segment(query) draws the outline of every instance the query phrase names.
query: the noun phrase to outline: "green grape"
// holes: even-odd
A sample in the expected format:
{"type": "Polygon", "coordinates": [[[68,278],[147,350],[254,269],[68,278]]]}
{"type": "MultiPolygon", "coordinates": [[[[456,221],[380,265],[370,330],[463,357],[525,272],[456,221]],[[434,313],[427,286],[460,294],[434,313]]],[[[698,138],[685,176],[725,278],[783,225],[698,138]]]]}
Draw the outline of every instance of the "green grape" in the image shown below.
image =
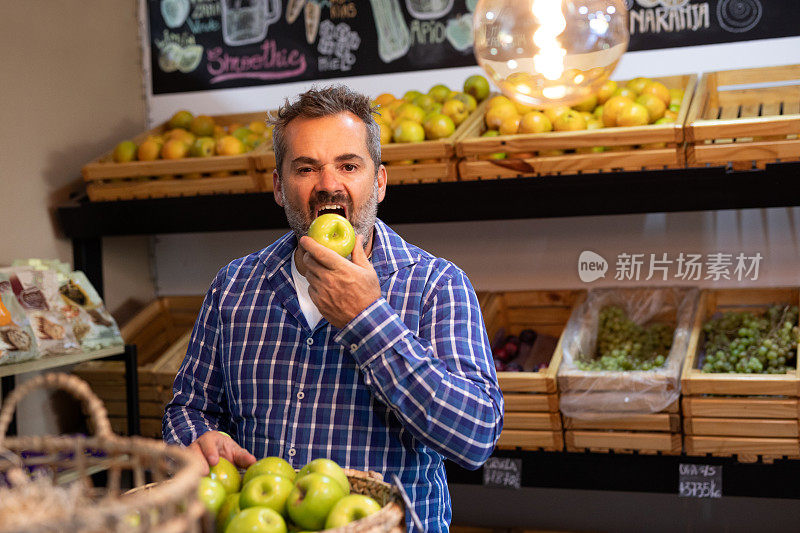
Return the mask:
{"type": "Polygon", "coordinates": [[[576,365],[580,370],[595,371],[624,371],[641,370],[646,371],[662,367],[671,348],[674,330],[671,326],[659,323],[644,328],[628,318],[623,309],[610,305],[599,312],[596,357],[577,360],[576,365]]]}
{"type": "Polygon", "coordinates": [[[751,312],[727,312],[716,318],[712,318],[703,325],[705,358],[701,363],[702,372],[774,373],[784,373],[796,365],[795,359],[798,339],[798,311],[796,306],[783,306],[775,305],[769,307],[763,314],[757,315],[751,312]]]}

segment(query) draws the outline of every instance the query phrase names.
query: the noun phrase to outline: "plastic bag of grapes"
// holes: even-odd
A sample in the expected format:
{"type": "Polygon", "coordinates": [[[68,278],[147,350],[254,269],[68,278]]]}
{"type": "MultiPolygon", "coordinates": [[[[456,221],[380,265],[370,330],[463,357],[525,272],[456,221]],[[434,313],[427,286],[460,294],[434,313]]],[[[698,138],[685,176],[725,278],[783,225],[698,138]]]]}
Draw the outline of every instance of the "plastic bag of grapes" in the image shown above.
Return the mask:
{"type": "Polygon", "coordinates": [[[642,288],[638,289],[599,289],[590,291],[585,301],[574,310],[565,328],[562,340],[563,357],[558,373],[558,385],[561,392],[560,407],[563,414],[572,418],[597,419],[660,412],[679,398],[681,369],[686,354],[699,292],[693,288],[642,288]]]}

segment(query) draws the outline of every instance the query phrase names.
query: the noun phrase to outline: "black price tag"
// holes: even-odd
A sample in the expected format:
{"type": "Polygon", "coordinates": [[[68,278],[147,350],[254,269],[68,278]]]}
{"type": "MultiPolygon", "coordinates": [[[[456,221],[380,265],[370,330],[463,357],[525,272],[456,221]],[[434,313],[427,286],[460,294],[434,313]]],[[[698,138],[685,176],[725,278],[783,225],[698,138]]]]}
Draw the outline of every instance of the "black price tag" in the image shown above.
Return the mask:
{"type": "Polygon", "coordinates": [[[679,496],[691,498],[722,498],[722,465],[688,464],[679,464],[679,496]]]}
{"type": "Polygon", "coordinates": [[[490,487],[520,488],[521,481],[522,459],[490,457],[483,467],[483,485],[490,487]]]}

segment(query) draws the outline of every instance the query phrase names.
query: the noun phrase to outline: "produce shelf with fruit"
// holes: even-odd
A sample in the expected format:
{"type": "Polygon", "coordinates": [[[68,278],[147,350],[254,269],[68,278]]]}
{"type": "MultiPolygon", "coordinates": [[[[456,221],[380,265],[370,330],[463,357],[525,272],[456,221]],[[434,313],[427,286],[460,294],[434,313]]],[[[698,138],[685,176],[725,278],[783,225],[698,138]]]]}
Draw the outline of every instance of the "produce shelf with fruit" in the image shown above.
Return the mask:
{"type": "Polygon", "coordinates": [[[543,113],[531,110],[517,109],[520,105],[499,99],[487,102],[485,120],[473,122],[456,144],[456,153],[460,158],[459,175],[462,180],[504,178],[523,176],[537,176],[566,173],[675,168],[684,167],[683,126],[697,81],[697,75],[687,75],[613,82],[601,98],[571,108],[554,108],[543,113]],[[627,109],[631,116],[618,120],[627,109]]]}
{"type": "Polygon", "coordinates": [[[780,161],[797,160],[800,156],[800,65],[783,66],[712,72],[703,73],[686,120],[687,160],[689,166],[728,164],[737,169],[763,168],[765,164],[780,161]]]}
{"type": "Polygon", "coordinates": [[[267,112],[207,116],[203,115],[194,116],[182,110],[168,121],[139,135],[132,140],[119,143],[115,149],[83,167],[82,173],[87,185],[87,195],[91,201],[106,201],[268,191],[272,189],[269,164],[271,145],[266,124],[267,112]],[[256,170],[255,153],[262,164],[256,170]]]}
{"type": "Polygon", "coordinates": [[[504,427],[498,442],[498,448],[539,449],[557,451],[563,450],[562,420],[559,413],[556,377],[559,364],[557,342],[573,309],[585,297],[585,292],[577,290],[531,290],[479,294],[479,299],[493,350],[499,385],[503,392],[505,403],[504,427]]]}
{"type": "Polygon", "coordinates": [[[703,291],[690,340],[689,352],[682,373],[682,401],[684,421],[684,446],[687,454],[735,455],[743,462],[762,460],[769,463],[776,458],[800,456],[800,433],[798,428],[800,381],[797,364],[797,307],[800,302],[800,290],[796,288],[761,288],[757,289],[723,289],[703,291]]]}

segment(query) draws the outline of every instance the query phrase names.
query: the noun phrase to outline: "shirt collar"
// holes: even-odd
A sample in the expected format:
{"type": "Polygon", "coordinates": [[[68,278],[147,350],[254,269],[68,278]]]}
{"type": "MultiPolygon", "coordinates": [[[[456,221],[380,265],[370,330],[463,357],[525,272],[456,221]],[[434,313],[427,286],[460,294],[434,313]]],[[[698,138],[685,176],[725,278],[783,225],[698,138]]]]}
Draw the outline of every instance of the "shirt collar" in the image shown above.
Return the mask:
{"type": "MultiPolygon", "coordinates": [[[[372,264],[375,269],[379,279],[384,279],[404,267],[418,262],[421,255],[417,249],[406,242],[380,219],[376,219],[373,237],[372,264]]],[[[290,231],[259,253],[259,259],[266,267],[267,278],[271,278],[286,265],[297,246],[297,240],[294,233],[290,231]]]]}

